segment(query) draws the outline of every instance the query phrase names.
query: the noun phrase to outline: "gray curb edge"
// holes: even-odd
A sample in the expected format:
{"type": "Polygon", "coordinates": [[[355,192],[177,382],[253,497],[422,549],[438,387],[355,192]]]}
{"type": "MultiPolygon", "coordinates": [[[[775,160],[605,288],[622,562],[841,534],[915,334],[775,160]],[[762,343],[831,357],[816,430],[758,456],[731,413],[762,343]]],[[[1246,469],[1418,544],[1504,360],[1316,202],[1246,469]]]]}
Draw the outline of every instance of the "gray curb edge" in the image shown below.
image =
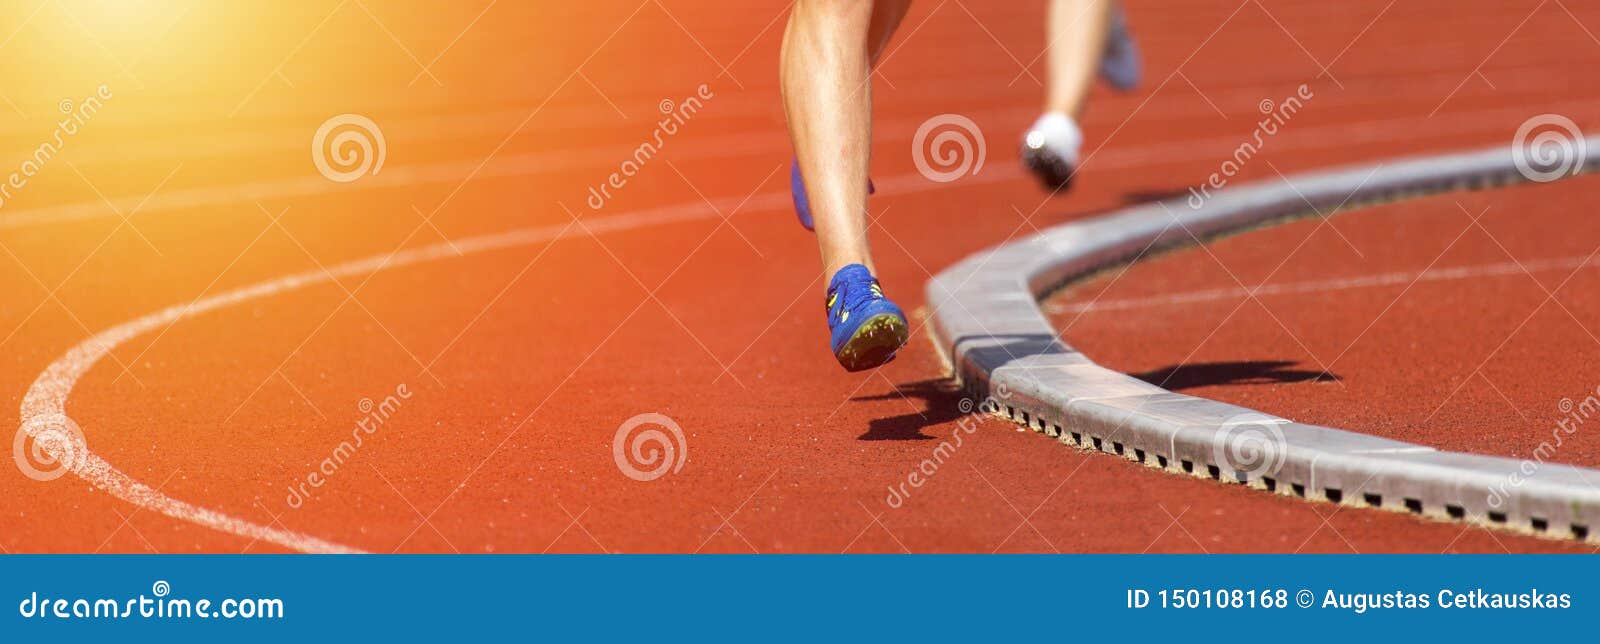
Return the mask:
{"type": "MultiPolygon", "coordinates": [[[[1175,393],[1098,365],[1059,338],[1037,300],[1073,280],[1165,250],[1280,221],[1448,191],[1524,183],[1509,145],[1482,151],[1415,158],[1312,173],[1217,191],[1196,210],[1184,198],[1130,207],[1087,220],[1058,225],[1026,239],[979,252],[935,276],[926,287],[933,333],[964,390],[988,412],[1000,414],[1067,444],[1118,455],[1154,467],[1313,500],[1385,509],[1577,540],[1600,541],[1600,487],[1600,471],[1546,462],[1458,453],[1332,428],[1308,425],[1241,407],[1175,393]]],[[[1600,168],[1600,135],[1581,140],[1587,153],[1574,170],[1600,168]]]]}

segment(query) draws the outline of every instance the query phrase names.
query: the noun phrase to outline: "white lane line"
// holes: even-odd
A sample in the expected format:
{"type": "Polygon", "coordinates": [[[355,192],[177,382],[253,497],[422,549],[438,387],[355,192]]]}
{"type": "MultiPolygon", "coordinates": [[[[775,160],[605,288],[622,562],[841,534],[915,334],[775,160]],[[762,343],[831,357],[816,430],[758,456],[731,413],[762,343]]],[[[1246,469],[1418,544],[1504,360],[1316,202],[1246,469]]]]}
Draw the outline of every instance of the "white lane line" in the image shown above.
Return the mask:
{"type": "MultiPolygon", "coordinates": [[[[447,161],[388,168],[355,184],[340,184],[315,175],[221,186],[209,186],[167,191],[149,200],[141,210],[142,214],[348,191],[404,187],[428,183],[458,183],[462,176],[478,167],[479,161],[447,161]]],[[[1364,143],[1388,143],[1411,138],[1434,138],[1503,130],[1502,123],[1521,121],[1527,108],[1493,108],[1462,113],[1446,125],[1421,131],[1407,118],[1393,117],[1298,129],[1294,136],[1272,143],[1275,150],[1313,150],[1348,147],[1364,143]]],[[[1184,141],[1180,146],[1167,143],[1129,146],[1100,153],[1084,171],[1160,167],[1227,157],[1242,135],[1231,134],[1184,141]]],[[[507,178],[604,167],[632,153],[633,147],[547,151],[503,155],[481,169],[476,178],[507,178]]],[[[780,155],[788,157],[789,139],[779,131],[768,135],[721,135],[697,139],[694,146],[678,148],[673,158],[698,161],[780,155]]],[[[24,209],[0,214],[0,230],[111,217],[104,200],[95,200],[24,209]]],[[[878,146],[900,145],[912,139],[919,120],[887,120],[875,129],[878,146]]],[[[972,113],[975,119],[987,123],[1023,122],[1035,115],[1033,108],[1006,108],[972,113]]],[[[1550,111],[1560,112],[1591,108],[1594,100],[1548,105],[1550,111]]],[[[126,210],[141,201],[142,195],[112,199],[114,206],[126,210]]],[[[960,183],[991,180],[987,172],[964,178],[960,183]]]]}
{"type": "MultiPolygon", "coordinates": [[[[82,165],[101,163],[136,163],[213,154],[218,149],[234,152],[292,150],[306,146],[308,126],[274,126],[247,131],[189,131],[140,141],[150,144],[134,150],[122,142],[76,148],[71,157],[82,165]]],[[[366,115],[380,121],[391,146],[402,141],[419,145],[440,141],[452,142],[504,133],[504,128],[527,114],[536,103],[517,103],[512,108],[437,112],[429,116],[414,116],[415,110],[452,107],[446,104],[365,102],[366,115]]],[[[1425,97],[1429,105],[1460,80],[1455,72],[1419,72],[1381,79],[1356,79],[1367,84],[1383,84],[1382,101],[1346,92],[1318,99],[1318,105],[1330,110],[1358,109],[1379,104],[1391,106],[1425,97]]],[[[895,96],[903,105],[939,103],[952,88],[973,87],[989,75],[963,75],[928,78],[914,84],[899,83],[895,96]]],[[[615,119],[602,109],[603,102],[548,106],[543,114],[551,119],[549,129],[585,129],[617,124],[615,119]]],[[[1273,95],[1298,83],[1267,82],[1218,88],[1207,95],[1220,104],[1253,106],[1263,96],[1273,95]]],[[[717,116],[737,121],[762,120],[771,117],[771,102],[741,95],[717,98],[717,116]]],[[[1525,87],[1567,79],[1563,75],[1549,72],[1548,63],[1497,69],[1501,73],[1521,79],[1525,87]]],[[[1030,107],[1028,112],[1015,115],[974,111],[967,115],[988,127],[990,122],[1009,122],[1020,128],[1038,115],[1030,107]]],[[[34,128],[0,121],[0,143],[9,138],[22,138],[14,143],[33,145],[34,128]]],[[[1183,117],[1191,112],[1186,106],[1150,104],[1141,114],[1160,120],[1183,117]]],[[[268,120],[276,122],[318,122],[327,116],[319,110],[285,112],[268,120]]],[[[108,124],[118,129],[149,128],[148,114],[136,114],[108,124]]],[[[659,98],[632,99],[622,105],[628,113],[655,110],[659,98]]],[[[1116,113],[1122,100],[1128,109],[1135,103],[1132,98],[1108,97],[1107,113],[1116,113]]],[[[593,148],[589,147],[545,150],[552,155],[571,155],[593,148]]],[[[1031,101],[1032,93],[1019,92],[990,97],[1031,101]]],[[[1566,112],[1558,105],[1545,105],[1543,111],[1566,112]]],[[[1104,124],[1090,119],[1090,129],[1114,122],[1108,117],[1104,124]]],[[[913,132],[923,119],[919,117],[908,126],[913,132]]],[[[112,118],[112,112],[104,112],[98,118],[112,118]]]]}
{"type": "MultiPolygon", "coordinates": [[[[553,225],[528,228],[446,242],[342,263],[322,270],[299,273],[229,291],[183,305],[177,305],[113,327],[80,343],[47,367],[29,389],[22,403],[19,431],[32,436],[50,426],[34,422],[65,414],[65,403],[80,377],[117,346],[156,328],[212,310],[353,275],[436,260],[569,238],[575,234],[553,225]]],[[[181,520],[299,551],[325,553],[355,552],[359,550],[286,529],[274,528],[177,500],[130,477],[89,451],[73,464],[71,473],[123,500],[181,520]]],[[[736,199],[727,197],[714,203],[697,202],[593,219],[587,226],[594,235],[719,216],[718,209],[731,209],[736,199]]],[[[152,208],[173,208],[228,203],[253,197],[274,198],[274,191],[303,194],[329,191],[328,181],[297,180],[190,190],[152,208]]],[[[878,188],[884,194],[908,193],[1002,182],[1021,176],[1015,167],[1002,166],[949,184],[935,183],[916,173],[884,178],[878,188]]],[[[20,212],[0,220],[0,228],[98,216],[69,206],[20,212]]],[[[742,213],[749,214],[787,207],[789,196],[785,191],[752,196],[742,213]]],[[[455,169],[457,164],[434,164],[385,175],[404,175],[413,181],[427,180],[455,169]]],[[[1143,155],[1132,154],[1127,165],[1147,163],[1143,155]]],[[[1353,125],[1364,126],[1389,123],[1393,120],[1378,120],[1353,125]]],[[[509,168],[502,176],[530,170],[509,168]]]]}
{"type": "MultiPolygon", "coordinates": [[[[102,331],[77,345],[49,365],[26,392],[21,407],[19,432],[32,437],[51,428],[50,419],[64,417],[66,402],[80,378],[117,346],[150,331],[211,311],[345,277],[365,274],[426,262],[588,235],[595,235],[717,217],[743,201],[742,215],[789,208],[791,198],[786,191],[761,194],[746,199],[738,197],[688,203],[589,219],[581,232],[561,225],[538,226],[444,242],[340,263],[326,268],[302,272],[231,290],[185,304],[175,305],[102,331]]],[[[73,462],[71,473],[120,499],[176,519],[295,550],[316,553],[351,553],[363,551],[290,530],[275,528],[175,499],[123,473],[91,451],[87,451],[73,462]]],[[[916,173],[885,178],[877,183],[881,194],[922,192],[1015,179],[1021,174],[1016,168],[997,168],[991,172],[950,183],[935,183],[916,173]]]]}
{"type": "MultiPolygon", "coordinates": [[[[1588,255],[1530,261],[1522,263],[1508,262],[1428,270],[1421,272],[1395,272],[1356,277],[1265,285],[1252,289],[1235,287],[1203,290],[1143,297],[1107,300],[1078,304],[1052,304],[1046,307],[1047,312],[1054,314],[1071,313],[1086,313],[1184,305],[1213,301],[1239,299],[1251,296],[1304,294],[1408,284],[1415,282],[1437,282],[1506,275],[1520,275],[1525,273],[1565,270],[1575,270],[1589,262],[1588,255]]],[[[1600,263],[1593,263],[1587,268],[1600,268],[1600,263]]]]}

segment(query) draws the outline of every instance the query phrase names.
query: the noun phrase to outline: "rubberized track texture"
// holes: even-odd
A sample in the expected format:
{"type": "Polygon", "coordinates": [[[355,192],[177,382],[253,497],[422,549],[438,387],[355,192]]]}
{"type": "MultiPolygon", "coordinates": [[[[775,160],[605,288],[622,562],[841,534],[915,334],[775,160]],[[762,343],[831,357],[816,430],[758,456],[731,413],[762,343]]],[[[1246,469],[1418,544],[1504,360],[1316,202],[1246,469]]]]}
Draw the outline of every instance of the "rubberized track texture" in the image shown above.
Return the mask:
{"type": "MultiPolygon", "coordinates": [[[[1126,3],[1146,61],[1146,87],[1125,96],[1097,89],[1085,120],[1085,161],[1070,194],[1048,198],[1020,168],[1014,152],[1043,95],[1039,7],[1024,3],[918,2],[875,76],[873,242],[882,286],[912,313],[913,342],[883,370],[845,375],[828,353],[815,242],[788,210],[788,145],[774,71],[786,9],[735,3],[231,3],[129,17],[64,3],[6,6],[0,163],[34,161],[32,176],[0,201],[0,422],[18,430],[24,458],[50,433],[83,455],[52,481],[0,473],[0,546],[7,552],[1058,552],[1589,552],[1593,546],[1262,494],[1061,447],[980,413],[952,383],[931,338],[922,287],[936,273],[983,249],[1135,203],[1183,195],[1234,160],[1230,185],[1344,165],[1510,144],[1530,118],[1559,114],[1580,130],[1600,126],[1591,73],[1600,56],[1600,8],[1574,2],[1188,1],[1126,3]],[[921,126],[958,123],[969,121],[967,168],[939,166],[921,126]],[[1310,97],[1241,164],[1234,154],[1303,85],[1310,97]],[[59,119],[84,114],[91,95],[99,105],[56,144],[59,119]],[[46,140],[57,148],[42,165],[33,154],[46,140]]],[[[1599,384],[1582,284],[1592,260],[1584,214],[1597,184],[1583,176],[1563,182],[1397,203],[1327,221],[1293,223],[1161,257],[1074,287],[1048,303],[1065,338],[1104,365],[1249,408],[1446,449],[1526,459],[1562,408],[1599,384]],[[1153,306],[1177,296],[1200,298],[1192,309],[1131,317],[1079,305],[1153,306]],[[1230,317],[1232,282],[1207,250],[1246,285],[1271,287],[1230,317]],[[1278,302],[1290,297],[1328,298],[1316,312],[1278,302]],[[1378,287],[1319,287],[1335,279],[1378,287]]],[[[1593,466],[1592,440],[1582,437],[1550,460],[1593,466]]]]}

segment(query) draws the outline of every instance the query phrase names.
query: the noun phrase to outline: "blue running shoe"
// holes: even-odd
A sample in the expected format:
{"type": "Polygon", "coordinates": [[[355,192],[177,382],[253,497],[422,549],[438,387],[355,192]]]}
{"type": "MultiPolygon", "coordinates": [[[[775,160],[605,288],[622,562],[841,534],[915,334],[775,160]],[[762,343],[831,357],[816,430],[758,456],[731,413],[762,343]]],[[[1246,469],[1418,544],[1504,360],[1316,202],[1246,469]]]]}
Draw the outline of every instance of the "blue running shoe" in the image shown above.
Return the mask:
{"type": "Polygon", "coordinates": [[[825,303],[831,335],[831,347],[836,358],[847,371],[854,372],[878,367],[893,359],[898,349],[906,343],[909,333],[907,322],[900,308],[885,297],[878,282],[863,264],[851,264],[839,270],[833,277],[828,288],[825,303]]]}
{"type": "MultiPolygon", "coordinates": [[[[808,230],[814,230],[814,224],[810,209],[809,200],[797,159],[792,159],[791,166],[791,192],[794,208],[802,226],[808,230]]],[[[868,183],[868,195],[875,193],[875,187],[869,178],[868,183]]]]}
{"type": "Polygon", "coordinates": [[[1131,91],[1139,85],[1141,77],[1141,59],[1137,45],[1129,30],[1125,14],[1119,2],[1114,11],[1099,67],[1100,76],[1116,89],[1125,92],[1131,91]]]}

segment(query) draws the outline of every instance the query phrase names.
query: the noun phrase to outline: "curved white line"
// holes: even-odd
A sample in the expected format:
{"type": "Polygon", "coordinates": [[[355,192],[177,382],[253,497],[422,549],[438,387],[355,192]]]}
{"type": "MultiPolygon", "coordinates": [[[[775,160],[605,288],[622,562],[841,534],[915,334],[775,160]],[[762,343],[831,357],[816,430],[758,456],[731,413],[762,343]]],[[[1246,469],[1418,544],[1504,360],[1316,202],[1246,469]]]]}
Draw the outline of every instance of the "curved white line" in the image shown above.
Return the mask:
{"type": "MultiPolygon", "coordinates": [[[[669,206],[584,220],[583,225],[546,225],[449,241],[345,262],[319,270],[301,272],[176,305],[107,329],[81,342],[49,365],[30,387],[22,400],[19,431],[33,437],[51,427],[47,420],[65,413],[65,403],[80,378],[117,346],[133,338],[184,319],[251,300],[328,282],[334,279],[471,254],[555,241],[578,235],[599,234],[721,216],[725,213],[752,213],[788,208],[790,196],[787,192],[771,192],[744,199],[729,198],[669,206]]],[[[293,531],[264,525],[175,499],[123,473],[89,450],[71,462],[69,472],[120,499],[172,517],[236,535],[273,543],[293,550],[316,553],[358,553],[364,551],[293,531]]],[[[878,182],[879,194],[909,193],[998,182],[1018,178],[1020,170],[1001,169],[947,184],[932,183],[916,173],[885,178],[878,182]]]]}
{"type": "MultiPolygon", "coordinates": [[[[1566,528],[1572,538],[1595,540],[1589,526],[1600,525],[1600,490],[1588,480],[1597,470],[1545,462],[1533,471],[1514,458],[1459,453],[1340,429],[1303,424],[1250,409],[1173,392],[1099,365],[1065,342],[1040,309],[1038,299],[1058,286],[1114,265],[1139,261],[1159,252],[1299,217],[1311,217],[1452,190],[1498,187],[1534,180],[1518,160],[1523,148],[1501,145],[1479,151],[1411,157],[1366,165],[1326,169],[1225,188],[1198,207],[1190,208],[1184,196],[1123,208],[1090,218],[1053,226],[1030,237],[978,252],[936,275],[926,286],[930,325],[965,391],[993,412],[1070,444],[1116,454],[1156,469],[1255,487],[1268,492],[1336,503],[1347,497],[1364,505],[1555,536],[1556,527],[1566,528]],[[1249,425],[1265,427],[1265,440],[1249,438],[1262,432],[1238,430],[1249,425]],[[1004,404],[988,397],[991,392],[1007,393],[1004,404]]],[[[1564,178],[1600,168],[1600,133],[1578,140],[1574,155],[1563,155],[1564,178]]]]}
{"type": "Polygon", "coordinates": [[[1582,268],[1600,268],[1591,255],[1426,269],[1420,272],[1408,271],[1373,274],[1363,276],[1262,285],[1254,288],[1227,287],[1131,298],[1105,299],[1073,304],[1057,303],[1044,306],[1045,311],[1052,314],[1073,313],[1089,313],[1173,306],[1279,295],[1317,294],[1356,289],[1503,276],[1512,276],[1551,271],[1569,271],[1582,268]]]}
{"type": "MultiPolygon", "coordinates": [[[[354,184],[337,184],[317,175],[293,177],[222,186],[207,186],[165,191],[157,195],[130,195],[112,198],[113,210],[99,199],[0,212],[0,230],[113,217],[116,211],[138,210],[141,214],[301,196],[311,196],[352,189],[369,190],[429,183],[456,183],[476,169],[478,178],[525,176],[578,168],[602,167],[632,153],[632,149],[580,149],[506,154],[479,168],[480,161],[448,161],[395,167],[354,184]]],[[[1085,163],[1098,171],[1121,168],[1161,166],[1175,163],[1218,158],[1214,147],[1230,151],[1239,139],[1234,134],[1186,141],[1178,150],[1168,143],[1103,150],[1085,163]]],[[[1300,129],[1305,138],[1275,142],[1276,149],[1312,150],[1341,147],[1377,141],[1388,142],[1414,134],[1415,124],[1403,119],[1385,118],[1300,129]]],[[[788,144],[785,137],[755,137],[744,133],[699,139],[697,146],[677,149],[684,159],[708,160],[771,154],[784,157],[788,144]]],[[[1525,107],[1463,112],[1455,125],[1427,131],[1429,137],[1500,130],[1476,125],[1524,118],[1525,107]]],[[[889,119],[877,125],[875,131],[879,144],[909,142],[920,119],[889,119]]],[[[1013,122],[1033,117],[1035,113],[1025,109],[1011,108],[971,113],[980,122],[1013,122]]],[[[1547,105],[1551,111],[1567,113],[1592,106],[1594,100],[1547,105]]]]}
{"type": "MultiPolygon", "coordinates": [[[[265,297],[330,281],[339,277],[365,274],[429,261],[558,240],[578,234],[576,227],[551,225],[469,238],[350,261],[319,270],[302,272],[240,288],[165,309],[107,329],[83,341],[48,366],[27,391],[21,405],[21,429],[31,437],[46,426],[33,420],[65,413],[65,404],[78,380],[115,347],[131,339],[177,321],[253,299],[265,297]]],[[[353,553],[362,551],[286,529],[279,529],[201,507],[171,497],[124,474],[96,454],[87,452],[71,464],[71,473],[118,498],[172,517],[248,538],[274,543],[294,550],[317,553],[353,553]]],[[[703,203],[600,218],[584,223],[594,234],[716,216],[716,210],[703,203]]],[[[788,195],[770,194],[751,199],[747,207],[758,205],[770,208],[773,202],[781,203],[788,195]]]]}
{"type": "MultiPolygon", "coordinates": [[[[250,300],[327,282],[339,277],[364,274],[419,263],[567,238],[576,234],[569,226],[550,225],[479,236],[354,260],[329,267],[326,271],[307,271],[251,285],[164,309],[105,330],[81,342],[48,366],[27,391],[22,402],[19,431],[31,437],[50,426],[42,420],[65,414],[65,403],[79,379],[111,350],[132,338],[183,319],[250,300]]],[[[175,499],[124,474],[98,456],[86,450],[84,455],[72,462],[69,472],[118,498],[181,520],[304,552],[327,553],[363,552],[352,548],[293,531],[270,527],[175,499]]],[[[734,197],[585,220],[586,234],[597,234],[720,216],[724,212],[758,212],[787,207],[789,194],[782,192],[757,195],[742,201],[734,197]]],[[[915,173],[886,178],[877,182],[880,194],[900,194],[1003,182],[1021,175],[1015,168],[1001,167],[951,183],[934,183],[915,173]]],[[[0,218],[0,228],[12,222],[0,218]]],[[[222,196],[207,194],[208,201],[222,196]]]]}

